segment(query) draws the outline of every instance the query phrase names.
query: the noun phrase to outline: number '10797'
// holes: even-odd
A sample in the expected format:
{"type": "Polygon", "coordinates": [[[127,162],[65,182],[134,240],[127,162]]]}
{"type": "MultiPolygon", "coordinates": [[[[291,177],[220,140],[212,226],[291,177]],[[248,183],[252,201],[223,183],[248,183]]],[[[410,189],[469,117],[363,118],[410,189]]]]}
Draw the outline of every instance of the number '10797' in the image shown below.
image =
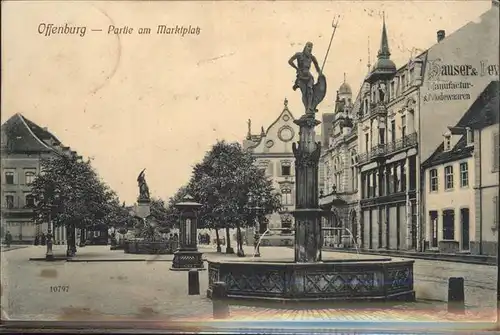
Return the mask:
{"type": "Polygon", "coordinates": [[[50,292],[53,293],[65,292],[69,292],[69,286],[50,286],[50,292]]]}

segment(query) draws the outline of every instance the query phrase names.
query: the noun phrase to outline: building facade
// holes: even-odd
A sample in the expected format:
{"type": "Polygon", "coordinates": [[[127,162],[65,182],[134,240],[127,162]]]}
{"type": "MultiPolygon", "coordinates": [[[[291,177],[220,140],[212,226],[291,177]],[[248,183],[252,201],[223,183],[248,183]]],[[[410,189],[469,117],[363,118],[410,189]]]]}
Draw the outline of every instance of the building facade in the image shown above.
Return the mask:
{"type": "MultiPolygon", "coordinates": [[[[386,25],[383,21],[381,42],[376,61],[361,86],[350,112],[353,129],[345,142],[339,134],[337,111],[323,114],[323,152],[320,164],[324,170],[322,204],[344,214],[333,216],[352,226],[352,216],[357,212],[357,242],[365,249],[390,249],[422,251],[429,248],[449,252],[468,252],[490,254],[495,247],[498,212],[497,184],[492,181],[498,179],[498,168],[487,168],[496,162],[490,158],[495,146],[497,125],[470,126],[474,139],[474,150],[466,142],[464,130],[459,131],[457,127],[464,123],[464,113],[493,80],[498,80],[498,1],[493,1],[492,7],[477,20],[469,23],[447,37],[444,30],[437,31],[437,42],[423,53],[410,58],[408,63],[398,68],[391,60],[386,25]],[[357,170],[349,175],[358,177],[357,187],[352,186],[352,192],[358,191],[348,199],[336,186],[347,187],[338,179],[349,174],[345,171],[348,154],[341,156],[343,146],[358,154],[351,160],[356,163],[357,170]],[[456,175],[454,183],[462,182],[464,186],[457,186],[444,190],[442,185],[435,188],[436,173],[440,182],[444,183],[444,174],[450,175],[451,168],[456,175]],[[451,222],[448,200],[452,201],[455,215],[464,219],[451,222]],[[443,135],[450,136],[447,152],[437,152],[447,139],[443,135]],[[350,207],[357,203],[357,210],[349,210],[353,215],[346,215],[344,208],[348,202],[350,207]],[[442,210],[446,210],[446,235],[443,230],[442,210]],[[459,180],[459,174],[469,179],[467,189],[465,179],[459,180]],[[345,145],[353,139],[357,143],[353,146],[345,145]],[[430,173],[434,180],[430,191],[430,173]],[[450,233],[453,225],[453,239],[450,233]]],[[[326,219],[325,225],[335,225],[335,219],[326,219]]]]}
{"type": "MultiPolygon", "coordinates": [[[[16,114],[6,121],[1,128],[1,156],[2,162],[1,167],[1,206],[2,210],[1,221],[2,238],[8,230],[11,234],[15,243],[32,243],[37,235],[47,232],[48,224],[37,225],[33,224],[33,209],[36,204],[31,192],[30,184],[40,172],[41,160],[55,154],[77,154],[68,147],[64,147],[58,139],[46,129],[39,126],[20,114],[16,114]]],[[[59,227],[53,230],[55,244],[64,244],[66,240],[66,231],[64,227],[59,227]]]]}
{"type": "Polygon", "coordinates": [[[338,90],[333,113],[323,113],[322,118],[322,138],[323,148],[320,160],[320,164],[324,171],[323,181],[319,199],[321,208],[326,211],[322,224],[325,229],[323,233],[325,245],[338,248],[355,247],[359,239],[358,232],[358,182],[356,162],[357,154],[357,129],[354,125],[355,119],[353,112],[352,89],[345,81],[338,90]]]}
{"type": "Polygon", "coordinates": [[[247,136],[243,143],[244,149],[250,151],[253,155],[259,168],[265,170],[267,176],[272,179],[276,191],[280,193],[282,197],[282,209],[278,212],[273,213],[267,216],[268,222],[266,227],[271,229],[262,240],[262,245],[293,245],[293,232],[294,220],[292,212],[295,208],[295,172],[294,157],[292,149],[292,143],[298,140],[299,134],[299,127],[293,122],[295,119],[288,107],[288,102],[285,98],[283,109],[279,115],[271,125],[265,131],[263,126],[259,135],[255,135],[251,133],[251,122],[249,119],[249,127],[247,136]]]}
{"type": "MultiPolygon", "coordinates": [[[[484,127],[470,120],[472,114],[479,115],[480,106],[484,104],[484,95],[494,97],[496,93],[492,91],[492,82],[498,81],[499,66],[498,33],[499,29],[498,10],[498,1],[493,1],[490,9],[481,15],[478,19],[468,23],[448,36],[442,31],[438,31],[438,42],[425,52],[425,71],[420,89],[419,143],[419,157],[421,162],[426,162],[426,166],[422,166],[420,182],[421,196],[421,231],[426,247],[439,249],[440,242],[443,250],[484,254],[496,254],[496,237],[495,219],[494,194],[498,194],[498,177],[492,168],[494,123],[484,127]],[[455,175],[453,189],[445,191],[442,184],[437,192],[431,189],[429,174],[432,168],[427,165],[438,156],[454,155],[457,149],[471,151],[472,157],[447,165],[448,175],[455,175]],[[453,205],[448,205],[446,217],[447,227],[454,227],[453,236],[449,228],[445,239],[442,235],[443,214],[441,210],[443,197],[455,201],[453,205]],[[459,184],[460,164],[467,162],[470,189],[462,189],[459,184]],[[466,140],[466,127],[471,128],[474,143],[462,148],[456,146],[466,140]],[[471,241],[467,250],[467,236],[471,241]],[[490,134],[482,138],[482,132],[490,134]],[[438,150],[446,151],[439,155],[438,150]],[[443,191],[442,198],[437,196],[443,191]],[[434,211],[432,217],[428,211],[434,211]]],[[[440,169],[436,167],[439,182],[444,183],[444,169],[440,175],[440,169]]]]}
{"type": "Polygon", "coordinates": [[[418,174],[417,145],[418,95],[418,89],[422,79],[423,61],[421,56],[414,58],[406,65],[398,69],[391,60],[386,27],[384,19],[382,30],[381,44],[375,64],[365,80],[363,93],[360,98],[361,102],[358,111],[358,164],[360,179],[360,244],[367,249],[397,249],[406,250],[418,248],[418,224],[417,197],[418,174]]]}
{"type": "Polygon", "coordinates": [[[443,135],[443,141],[431,156],[422,165],[426,181],[426,190],[424,208],[426,216],[426,249],[450,253],[465,252],[475,254],[496,255],[498,210],[498,162],[499,156],[498,127],[499,81],[492,81],[475,101],[455,126],[451,126],[443,135]]]}

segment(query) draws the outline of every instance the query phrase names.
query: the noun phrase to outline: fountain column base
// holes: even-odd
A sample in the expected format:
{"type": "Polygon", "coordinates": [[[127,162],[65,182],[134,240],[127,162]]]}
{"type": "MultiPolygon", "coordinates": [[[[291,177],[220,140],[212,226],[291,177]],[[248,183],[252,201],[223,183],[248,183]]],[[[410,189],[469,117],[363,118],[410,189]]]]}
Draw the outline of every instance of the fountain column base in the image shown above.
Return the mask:
{"type": "Polygon", "coordinates": [[[192,269],[205,270],[203,262],[202,253],[196,250],[178,250],[174,252],[174,256],[170,270],[175,271],[188,271],[192,269]]]}
{"type": "Polygon", "coordinates": [[[295,262],[300,263],[312,263],[321,261],[322,233],[321,225],[322,209],[298,209],[293,212],[295,219],[295,242],[294,246],[295,252],[295,262]]]}

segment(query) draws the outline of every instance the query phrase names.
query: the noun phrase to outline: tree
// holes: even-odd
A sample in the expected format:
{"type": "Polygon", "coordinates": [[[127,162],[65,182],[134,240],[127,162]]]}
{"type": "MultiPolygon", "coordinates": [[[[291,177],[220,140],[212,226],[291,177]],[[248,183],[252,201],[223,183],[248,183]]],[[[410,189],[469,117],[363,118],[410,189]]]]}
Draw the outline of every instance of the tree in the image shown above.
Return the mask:
{"type": "Polygon", "coordinates": [[[151,216],[153,216],[156,220],[161,228],[171,228],[172,226],[172,222],[170,219],[169,215],[169,211],[168,211],[164,200],[159,198],[152,198],[151,201],[150,208],[151,216]]]}
{"type": "Polygon", "coordinates": [[[32,193],[37,203],[34,213],[34,221],[38,224],[51,221],[55,227],[65,226],[67,230],[68,242],[68,255],[76,252],[76,228],[84,229],[99,224],[105,224],[110,211],[110,207],[116,206],[117,200],[115,193],[105,184],[101,181],[89,161],[84,162],[73,156],[57,155],[41,161],[41,173],[37,176],[32,184],[32,193]]]}
{"type": "MultiPolygon", "coordinates": [[[[253,225],[252,214],[249,207],[249,193],[257,195],[261,202],[260,206],[264,208],[264,214],[271,213],[281,207],[279,196],[274,190],[272,182],[255,164],[255,160],[251,153],[244,151],[238,143],[228,143],[219,140],[205,156],[202,162],[195,165],[188,189],[196,200],[201,203],[200,217],[205,217],[203,221],[207,226],[216,230],[218,239],[218,228],[226,228],[227,246],[226,252],[233,253],[230,243],[229,228],[236,228],[240,238],[238,242],[241,252],[241,227],[253,225]]],[[[218,249],[221,247],[218,241],[218,249]]]]}
{"type": "Polygon", "coordinates": [[[183,201],[184,197],[189,194],[188,184],[179,188],[175,194],[171,197],[170,197],[166,206],[166,214],[167,220],[171,227],[178,226],[179,220],[180,211],[176,208],[176,204],[183,201]]]}

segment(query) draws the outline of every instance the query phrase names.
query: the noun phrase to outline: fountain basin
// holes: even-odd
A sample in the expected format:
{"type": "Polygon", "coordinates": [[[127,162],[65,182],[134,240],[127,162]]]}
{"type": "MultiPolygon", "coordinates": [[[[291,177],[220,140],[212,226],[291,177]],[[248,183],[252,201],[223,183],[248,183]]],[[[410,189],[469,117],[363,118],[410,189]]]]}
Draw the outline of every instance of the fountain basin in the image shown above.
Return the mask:
{"type": "Polygon", "coordinates": [[[275,260],[257,261],[234,260],[228,261],[208,261],[209,286],[206,297],[211,298],[213,284],[220,281],[226,283],[228,298],[236,299],[298,301],[342,300],[346,301],[359,300],[398,300],[415,301],[415,294],[413,284],[413,260],[393,260],[389,258],[374,259],[337,260],[314,263],[298,263],[275,260]]]}

